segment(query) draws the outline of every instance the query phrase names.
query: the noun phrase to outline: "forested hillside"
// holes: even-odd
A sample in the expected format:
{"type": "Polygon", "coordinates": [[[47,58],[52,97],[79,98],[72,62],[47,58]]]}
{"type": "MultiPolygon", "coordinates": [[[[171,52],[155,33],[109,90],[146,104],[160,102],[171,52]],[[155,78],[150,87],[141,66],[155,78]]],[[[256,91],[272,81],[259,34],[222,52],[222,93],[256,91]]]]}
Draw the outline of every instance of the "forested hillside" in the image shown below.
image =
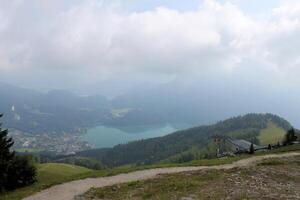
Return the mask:
{"type": "Polygon", "coordinates": [[[192,157],[186,159],[187,161],[193,159],[195,155],[203,158],[209,156],[209,149],[212,144],[212,137],[218,135],[226,135],[234,138],[245,139],[254,143],[259,144],[259,136],[262,130],[266,130],[270,123],[274,124],[278,130],[285,131],[291,128],[291,124],[287,121],[275,115],[269,114],[246,114],[248,115],[231,118],[224,121],[221,121],[213,125],[201,126],[173,133],[163,137],[149,139],[132,142],[125,144],[118,145],[110,149],[106,149],[104,152],[100,149],[98,155],[94,149],[91,153],[85,152],[78,153],[78,155],[90,156],[99,160],[106,166],[117,166],[129,164],[148,164],[170,159],[174,160],[177,156],[178,161],[186,156],[191,156],[191,152],[193,152],[192,157]]]}
{"type": "Polygon", "coordinates": [[[80,129],[91,126],[94,126],[110,116],[109,102],[102,96],[91,96],[85,97],[77,96],[70,92],[62,90],[56,90],[45,93],[35,91],[16,87],[2,83],[0,83],[0,91],[1,95],[0,102],[0,112],[5,114],[4,121],[6,127],[16,129],[24,132],[36,134],[37,133],[55,133],[60,134],[65,132],[70,133],[75,133],[80,131],[80,129]]]}

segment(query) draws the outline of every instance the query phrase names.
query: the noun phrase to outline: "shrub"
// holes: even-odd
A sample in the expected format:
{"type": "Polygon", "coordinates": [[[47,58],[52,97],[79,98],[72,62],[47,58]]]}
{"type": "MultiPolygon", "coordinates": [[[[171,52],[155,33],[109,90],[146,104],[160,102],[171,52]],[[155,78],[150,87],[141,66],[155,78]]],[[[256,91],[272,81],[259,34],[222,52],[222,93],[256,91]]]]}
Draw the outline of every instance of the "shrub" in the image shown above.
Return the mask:
{"type": "Polygon", "coordinates": [[[28,157],[22,156],[16,156],[10,163],[9,168],[8,166],[7,182],[6,189],[10,190],[28,185],[33,184],[36,180],[36,169],[32,163],[30,163],[30,161],[28,157]]]}

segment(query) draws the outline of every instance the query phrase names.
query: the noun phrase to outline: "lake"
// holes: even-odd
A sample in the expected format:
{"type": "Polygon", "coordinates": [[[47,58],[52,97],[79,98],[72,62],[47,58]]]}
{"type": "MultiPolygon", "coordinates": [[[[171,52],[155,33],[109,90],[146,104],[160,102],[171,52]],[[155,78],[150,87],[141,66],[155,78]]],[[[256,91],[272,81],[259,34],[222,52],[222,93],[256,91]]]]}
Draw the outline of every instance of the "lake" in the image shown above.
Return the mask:
{"type": "Polygon", "coordinates": [[[150,138],[162,136],[176,131],[177,129],[167,123],[166,125],[154,126],[138,126],[118,128],[102,126],[98,126],[90,129],[88,129],[87,133],[83,135],[83,139],[93,145],[97,148],[113,147],[118,144],[123,144],[131,141],[150,138]]]}

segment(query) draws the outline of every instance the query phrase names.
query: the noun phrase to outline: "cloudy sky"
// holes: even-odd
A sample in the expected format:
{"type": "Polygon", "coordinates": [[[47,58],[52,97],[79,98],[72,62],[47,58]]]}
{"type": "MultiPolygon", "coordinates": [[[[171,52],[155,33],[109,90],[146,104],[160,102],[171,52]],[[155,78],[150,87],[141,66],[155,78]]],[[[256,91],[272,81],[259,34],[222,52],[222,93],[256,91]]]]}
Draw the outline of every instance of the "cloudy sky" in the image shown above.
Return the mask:
{"type": "Polygon", "coordinates": [[[121,1],[107,0],[51,0],[47,1],[31,0],[0,0],[0,77],[2,81],[25,87],[43,90],[58,88],[78,91],[93,90],[117,92],[148,82],[157,83],[179,80],[183,82],[200,79],[207,79],[207,85],[211,81],[221,84],[223,80],[232,80],[233,85],[245,85],[249,84],[279,90],[296,90],[300,82],[300,0],[191,0],[187,1],[163,0],[126,0],[121,1]]]}

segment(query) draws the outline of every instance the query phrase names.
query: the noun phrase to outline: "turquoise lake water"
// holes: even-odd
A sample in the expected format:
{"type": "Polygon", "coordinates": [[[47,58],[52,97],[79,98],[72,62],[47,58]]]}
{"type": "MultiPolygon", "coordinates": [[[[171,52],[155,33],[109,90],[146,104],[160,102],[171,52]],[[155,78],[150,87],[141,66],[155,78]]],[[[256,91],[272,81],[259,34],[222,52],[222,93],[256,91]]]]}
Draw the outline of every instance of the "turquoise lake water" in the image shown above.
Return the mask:
{"type": "Polygon", "coordinates": [[[99,148],[112,147],[118,144],[123,144],[128,142],[131,141],[150,138],[162,136],[173,132],[178,130],[170,125],[164,125],[162,126],[144,126],[128,127],[120,129],[121,128],[116,128],[103,126],[99,126],[89,129],[86,134],[83,135],[83,139],[93,145],[95,146],[93,147],[99,148]]]}

